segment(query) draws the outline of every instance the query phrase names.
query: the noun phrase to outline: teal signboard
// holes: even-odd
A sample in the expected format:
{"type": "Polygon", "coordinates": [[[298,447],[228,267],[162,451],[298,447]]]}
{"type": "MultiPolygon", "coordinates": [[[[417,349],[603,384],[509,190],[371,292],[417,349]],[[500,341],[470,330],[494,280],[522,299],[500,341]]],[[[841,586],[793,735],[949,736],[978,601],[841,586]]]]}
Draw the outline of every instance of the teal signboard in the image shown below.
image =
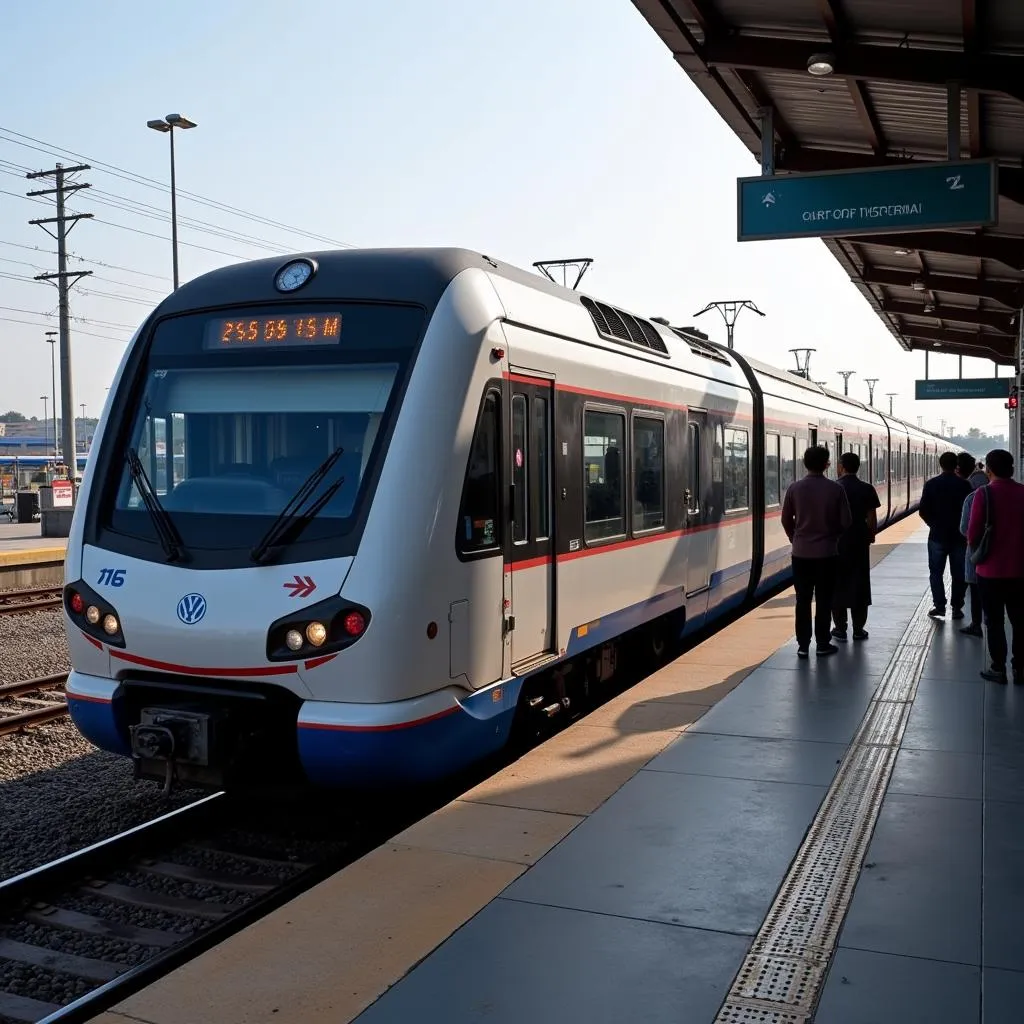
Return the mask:
{"type": "Polygon", "coordinates": [[[1003,378],[943,379],[917,380],[915,384],[915,400],[944,399],[1008,399],[1012,377],[1003,378]]]}
{"type": "Polygon", "coordinates": [[[985,226],[995,224],[998,218],[998,173],[995,161],[983,160],[942,163],[925,163],[863,170],[765,176],[738,179],[738,241],[788,238],[840,236],[985,226]]]}

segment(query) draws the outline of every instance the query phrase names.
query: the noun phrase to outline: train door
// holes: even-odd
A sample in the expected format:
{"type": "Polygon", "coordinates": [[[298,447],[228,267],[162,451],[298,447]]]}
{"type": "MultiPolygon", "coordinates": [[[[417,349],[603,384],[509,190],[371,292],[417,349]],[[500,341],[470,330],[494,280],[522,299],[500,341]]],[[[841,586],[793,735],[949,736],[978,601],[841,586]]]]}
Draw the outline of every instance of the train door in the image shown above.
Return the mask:
{"type": "Polygon", "coordinates": [[[511,567],[508,575],[509,627],[511,638],[511,660],[513,671],[520,671],[555,653],[555,564],[553,556],[554,530],[551,495],[553,381],[512,373],[510,386],[509,456],[511,567]]]}
{"type": "Polygon", "coordinates": [[[688,421],[688,443],[686,467],[687,477],[684,499],[686,508],[686,527],[688,534],[686,584],[687,597],[708,589],[710,577],[711,531],[706,528],[711,511],[711,479],[705,455],[707,448],[707,413],[690,410],[688,421]]]}

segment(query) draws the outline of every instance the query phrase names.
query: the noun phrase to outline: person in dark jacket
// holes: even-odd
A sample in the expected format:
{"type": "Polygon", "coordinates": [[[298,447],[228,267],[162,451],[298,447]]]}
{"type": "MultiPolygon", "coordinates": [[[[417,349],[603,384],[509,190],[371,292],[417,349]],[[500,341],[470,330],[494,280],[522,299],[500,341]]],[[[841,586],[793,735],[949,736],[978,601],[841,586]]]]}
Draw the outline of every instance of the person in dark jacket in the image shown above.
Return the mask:
{"type": "Polygon", "coordinates": [[[964,617],[963,609],[966,595],[965,569],[966,545],[959,528],[963,502],[971,490],[971,484],[956,472],[958,464],[957,455],[950,450],[940,456],[939,464],[942,472],[925,482],[919,506],[919,515],[929,527],[928,548],[928,563],[933,605],[928,614],[934,618],[944,618],[946,610],[946,597],[943,578],[946,562],[948,558],[952,580],[950,600],[953,611],[952,618],[958,620],[964,617]]]}
{"type": "Polygon", "coordinates": [[[846,643],[848,626],[847,609],[851,611],[854,641],[868,640],[868,634],[865,628],[871,597],[869,552],[877,530],[877,510],[880,506],[880,500],[874,487],[857,476],[860,466],[860,457],[851,451],[840,455],[838,483],[844,490],[851,509],[852,523],[840,538],[838,544],[839,570],[833,602],[832,615],[835,626],[831,635],[837,641],[846,643]]]}
{"type": "Polygon", "coordinates": [[[807,658],[812,635],[811,598],[815,604],[813,633],[816,640],[816,653],[820,658],[836,653],[838,648],[830,642],[832,603],[838,569],[838,539],[851,524],[850,506],[843,488],[823,475],[829,464],[829,454],[826,448],[815,446],[806,450],[803,461],[808,475],[788,486],[783,503],[781,523],[792,544],[793,579],[796,595],[795,624],[799,658],[807,658]]]}
{"type": "MultiPolygon", "coordinates": [[[[968,625],[961,628],[960,632],[965,635],[981,638],[984,634],[982,628],[983,614],[975,567],[969,556],[969,550],[965,545],[965,581],[969,595],[970,621],[968,625]]],[[[966,539],[971,507],[979,486],[974,483],[977,462],[970,453],[961,453],[958,457],[958,474],[968,480],[974,490],[966,497],[961,511],[960,534],[966,539]]],[[[986,483],[988,477],[982,474],[986,483]]]]}

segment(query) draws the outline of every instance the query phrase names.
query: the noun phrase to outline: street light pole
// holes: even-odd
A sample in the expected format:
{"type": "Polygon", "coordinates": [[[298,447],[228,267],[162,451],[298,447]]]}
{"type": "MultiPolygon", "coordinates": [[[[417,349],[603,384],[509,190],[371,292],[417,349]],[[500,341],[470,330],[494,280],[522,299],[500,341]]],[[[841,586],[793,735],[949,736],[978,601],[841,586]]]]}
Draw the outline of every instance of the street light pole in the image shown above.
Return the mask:
{"type": "Polygon", "coordinates": [[[46,341],[50,344],[51,350],[51,383],[53,399],[52,407],[53,411],[54,445],[54,457],[56,463],[57,451],[57,410],[55,376],[55,350],[59,335],[58,331],[46,331],[46,341]]]}
{"type": "Polygon", "coordinates": [[[44,395],[40,397],[44,405],[44,447],[49,448],[49,439],[48,435],[49,431],[49,417],[48,408],[49,396],[44,395]]]}
{"type": "Polygon", "coordinates": [[[174,134],[174,128],[187,129],[197,127],[196,123],[180,114],[168,114],[165,118],[147,121],[147,126],[152,129],[170,135],[170,169],[171,203],[172,255],[173,277],[173,287],[176,291],[179,286],[176,202],[176,184],[174,134]]]}

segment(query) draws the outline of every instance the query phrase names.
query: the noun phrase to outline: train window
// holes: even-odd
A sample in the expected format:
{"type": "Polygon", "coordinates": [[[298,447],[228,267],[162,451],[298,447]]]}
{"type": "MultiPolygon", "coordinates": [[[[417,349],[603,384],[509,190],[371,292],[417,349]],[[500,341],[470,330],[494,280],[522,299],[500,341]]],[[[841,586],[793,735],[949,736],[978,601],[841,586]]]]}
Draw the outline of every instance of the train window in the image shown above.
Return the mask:
{"type": "Polygon", "coordinates": [[[549,535],[549,493],[550,489],[548,403],[546,398],[536,396],[533,400],[533,445],[531,449],[536,473],[536,503],[534,509],[535,522],[534,527],[534,539],[539,540],[546,539],[549,535]]]}
{"type": "Polygon", "coordinates": [[[780,491],[784,494],[785,490],[796,480],[796,439],[792,436],[782,436],[780,446],[780,491]]]}
{"type": "Polygon", "coordinates": [[[584,537],[589,542],[625,535],[623,456],[624,458],[625,416],[621,414],[586,410],[584,414],[584,440],[585,510],[584,537]]]}
{"type": "Polygon", "coordinates": [[[765,448],[765,501],[767,507],[780,504],[780,472],[779,451],[780,439],[778,435],[769,433],[766,437],[765,448]]]}
{"type": "Polygon", "coordinates": [[[527,404],[525,395],[517,394],[512,397],[512,423],[511,446],[513,455],[512,462],[513,503],[512,514],[512,539],[515,544],[525,543],[528,539],[528,491],[527,480],[528,476],[527,453],[527,404]]]}
{"type": "Polygon", "coordinates": [[[687,515],[699,514],[701,497],[700,460],[701,455],[700,442],[700,424],[691,421],[688,425],[689,446],[688,455],[687,480],[689,495],[687,502],[687,515]]]}
{"type": "Polygon", "coordinates": [[[663,420],[637,416],[632,421],[632,434],[634,475],[633,482],[633,533],[663,528],[665,525],[664,478],[664,442],[665,426],[663,420]]]}
{"type": "Polygon", "coordinates": [[[500,447],[501,429],[499,395],[496,391],[489,391],[485,397],[472,443],[460,511],[459,547],[463,554],[496,549],[500,543],[499,523],[500,517],[500,447]]]}
{"type": "Polygon", "coordinates": [[[748,431],[727,427],[724,432],[725,440],[724,504],[725,512],[749,508],[748,465],[748,431]]]}

